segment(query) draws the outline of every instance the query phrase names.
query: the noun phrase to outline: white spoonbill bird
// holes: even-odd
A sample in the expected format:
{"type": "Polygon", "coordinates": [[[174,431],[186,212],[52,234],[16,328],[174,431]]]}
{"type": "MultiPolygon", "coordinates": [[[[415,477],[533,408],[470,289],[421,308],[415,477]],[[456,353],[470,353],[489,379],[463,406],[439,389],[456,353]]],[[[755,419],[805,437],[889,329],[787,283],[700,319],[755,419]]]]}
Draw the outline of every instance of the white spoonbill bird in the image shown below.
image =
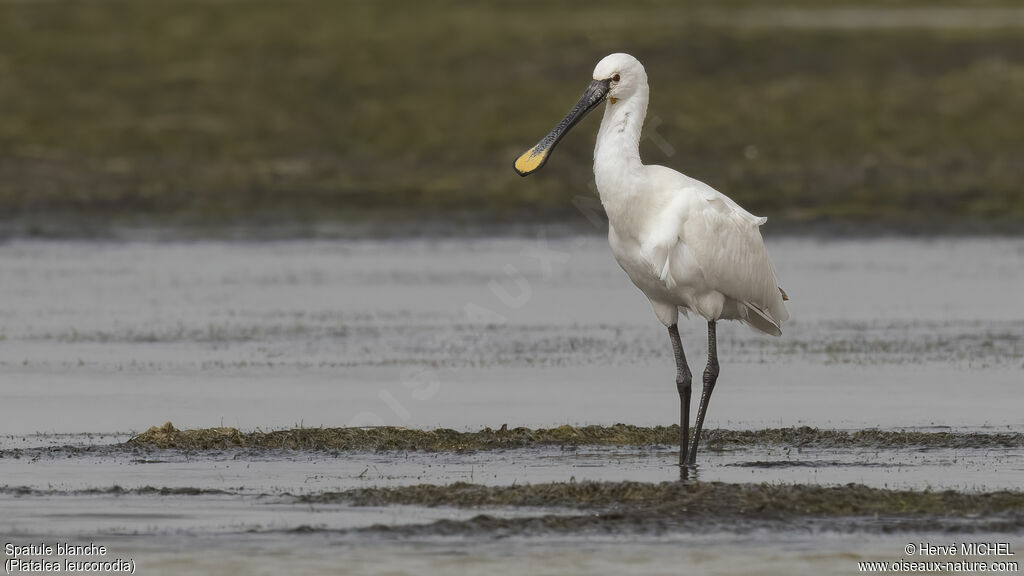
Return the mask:
{"type": "Polygon", "coordinates": [[[759,229],[766,219],[754,216],[711,187],[667,167],[643,164],[639,154],[639,142],[648,104],[649,90],[646,71],[637,58],[618,52],[602,59],[593,71],[593,80],[568,115],[538,144],[517,158],[513,167],[522,177],[539,170],[562,137],[580,120],[603,101],[607,101],[594,152],[594,172],[599,195],[609,221],[609,243],[615,259],[635,285],[648,297],[659,320],[668,328],[677,367],[676,384],[680,400],[680,466],[694,465],[707,406],[719,374],[716,341],[716,322],[721,319],[738,320],[763,333],[781,336],[781,323],[788,318],[785,293],[779,287],[759,229]],[[686,316],[690,310],[706,319],[708,326],[708,356],[692,442],[688,447],[691,379],[676,323],[681,309],[686,316]]]}

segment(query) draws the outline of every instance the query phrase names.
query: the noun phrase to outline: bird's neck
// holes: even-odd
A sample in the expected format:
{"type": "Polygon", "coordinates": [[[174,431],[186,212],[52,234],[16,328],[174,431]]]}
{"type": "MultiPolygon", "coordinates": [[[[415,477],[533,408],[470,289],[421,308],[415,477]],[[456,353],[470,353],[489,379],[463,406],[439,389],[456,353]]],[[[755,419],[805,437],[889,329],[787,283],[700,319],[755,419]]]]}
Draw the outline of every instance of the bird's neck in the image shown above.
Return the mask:
{"type": "Polygon", "coordinates": [[[627,98],[607,102],[597,139],[594,156],[594,172],[597,186],[601,200],[610,216],[628,205],[630,197],[639,191],[643,173],[639,150],[639,144],[648,102],[648,87],[643,85],[627,98]]]}
{"type": "Polygon", "coordinates": [[[610,156],[623,160],[639,162],[639,143],[648,103],[648,88],[643,86],[627,98],[618,100],[610,98],[608,99],[599,132],[595,149],[595,166],[610,156]]]}

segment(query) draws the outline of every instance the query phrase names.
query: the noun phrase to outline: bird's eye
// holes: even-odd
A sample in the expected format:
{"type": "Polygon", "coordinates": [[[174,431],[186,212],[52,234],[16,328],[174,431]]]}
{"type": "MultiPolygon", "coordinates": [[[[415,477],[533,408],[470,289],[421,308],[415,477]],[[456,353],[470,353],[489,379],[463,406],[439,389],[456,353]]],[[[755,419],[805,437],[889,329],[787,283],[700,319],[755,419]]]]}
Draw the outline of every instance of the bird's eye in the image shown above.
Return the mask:
{"type": "Polygon", "coordinates": [[[612,78],[613,81],[618,82],[620,81],[620,76],[619,74],[615,74],[612,78]]]}

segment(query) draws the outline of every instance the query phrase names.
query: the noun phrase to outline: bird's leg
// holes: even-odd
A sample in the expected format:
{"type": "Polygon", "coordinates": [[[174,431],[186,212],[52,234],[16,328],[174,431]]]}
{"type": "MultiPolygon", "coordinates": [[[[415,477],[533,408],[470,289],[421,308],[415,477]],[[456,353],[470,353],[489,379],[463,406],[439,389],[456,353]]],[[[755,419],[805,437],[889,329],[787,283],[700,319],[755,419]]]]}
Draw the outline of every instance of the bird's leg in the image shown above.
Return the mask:
{"type": "Polygon", "coordinates": [[[677,372],[676,377],[676,385],[680,400],[680,466],[684,466],[687,462],[689,434],[689,424],[692,376],[686,360],[678,330],[678,326],[674,324],[668,328],[673,349],[677,372]]]}
{"type": "Polygon", "coordinates": [[[707,365],[703,375],[703,388],[697,415],[692,443],[689,452],[689,464],[694,464],[708,404],[719,373],[719,365],[717,356],[716,333],[716,321],[708,321],[708,356],[707,365]]]}

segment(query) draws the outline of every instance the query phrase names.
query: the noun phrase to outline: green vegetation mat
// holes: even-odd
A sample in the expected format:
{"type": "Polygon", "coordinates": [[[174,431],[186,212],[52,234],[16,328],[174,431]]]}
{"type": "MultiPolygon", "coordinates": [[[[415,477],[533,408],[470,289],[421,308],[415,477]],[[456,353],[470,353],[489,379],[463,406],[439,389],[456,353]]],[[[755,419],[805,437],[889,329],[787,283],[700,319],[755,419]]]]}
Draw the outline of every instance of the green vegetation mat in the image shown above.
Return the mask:
{"type": "MultiPolygon", "coordinates": [[[[354,530],[358,532],[382,532],[400,535],[500,535],[554,533],[573,534],[599,532],[620,535],[633,532],[704,532],[710,529],[737,531],[764,529],[851,531],[863,532],[940,531],[945,533],[1018,532],[1024,525],[1024,491],[979,492],[892,490],[853,484],[830,486],[790,484],[737,484],[693,481],[653,483],[623,482],[564,482],[502,486],[455,483],[447,485],[417,485],[388,488],[375,487],[294,495],[262,495],[278,499],[278,504],[370,506],[416,506],[476,509],[481,513],[465,520],[444,520],[428,523],[378,525],[354,530]],[[533,511],[509,517],[495,511],[510,508],[525,508],[533,511]]],[[[131,489],[116,487],[67,492],[0,486],[0,495],[52,498],[71,495],[150,496],[190,498],[241,496],[236,492],[210,489],[146,487],[131,489]]],[[[317,533],[325,529],[302,525],[288,531],[317,533]]]]}
{"type": "Polygon", "coordinates": [[[516,486],[488,486],[461,484],[359,489],[301,497],[299,501],[311,503],[342,503],[371,506],[391,505],[452,506],[461,508],[528,507],[538,508],[537,516],[506,518],[485,513],[464,521],[444,520],[421,526],[375,526],[369,530],[407,535],[498,533],[504,535],[542,533],[605,533],[727,530],[738,531],[775,528],[792,530],[795,522],[804,530],[879,532],[941,530],[948,533],[985,531],[1016,532],[1024,525],[1024,493],[1017,491],[973,493],[891,490],[871,488],[855,484],[830,487],[810,485],[689,482],[643,483],[633,482],[572,482],[516,486]]]}
{"type": "Polygon", "coordinates": [[[919,491],[879,489],[856,484],[829,486],[785,484],[737,484],[714,482],[675,482],[653,483],[631,482],[571,482],[510,486],[490,486],[462,483],[446,485],[421,485],[392,488],[363,488],[301,496],[300,501],[313,503],[342,502],[360,506],[409,505],[468,507],[496,506],[624,509],[668,513],[672,511],[703,515],[736,514],[753,511],[763,515],[792,513],[813,516],[868,516],[878,514],[930,514],[958,516],[1020,512],[1024,509],[1024,491],[1004,491],[981,493],[963,493],[955,491],[919,491]]]}
{"type": "MultiPolygon", "coordinates": [[[[390,451],[395,450],[443,451],[485,450],[546,446],[596,445],[601,446],[636,446],[679,445],[679,426],[642,427],[623,424],[609,426],[563,426],[548,429],[506,428],[464,432],[448,429],[422,430],[394,427],[342,428],[306,428],[260,432],[242,432],[235,428],[219,428],[178,430],[169,422],[160,427],[155,426],[126,442],[129,447],[183,450],[209,450],[231,448],[265,449],[390,451]]],[[[783,445],[796,447],[953,448],[1014,448],[1024,446],[1024,434],[1016,433],[1001,434],[864,430],[850,432],[801,427],[753,431],[705,430],[701,449],[716,450],[755,445],[783,445]]]]}
{"type": "MultiPolygon", "coordinates": [[[[647,162],[668,165],[712,184],[782,231],[788,225],[870,225],[902,230],[1016,230],[1024,221],[1024,130],[1024,30],[978,24],[932,3],[871,0],[856,3],[786,2],[784,18],[768,2],[589,1],[584,8],[546,3],[367,2],[326,0],[218,2],[183,0],[147,2],[57,0],[0,4],[0,224],[44,232],[58,226],[142,223],[203,225],[289,223],[301,226],[327,223],[395,226],[432,219],[448,222],[572,222],[588,227],[577,196],[591,198],[591,153],[597,120],[590,117],[558,148],[546,170],[524,181],[512,172],[512,159],[546,133],[578,98],[600,56],[626,50],[646,63],[653,96],[642,152],[647,162]],[[909,25],[879,26],[894,14],[909,25]]],[[[971,8],[1016,9],[1013,2],[988,2],[971,8]]]]}

